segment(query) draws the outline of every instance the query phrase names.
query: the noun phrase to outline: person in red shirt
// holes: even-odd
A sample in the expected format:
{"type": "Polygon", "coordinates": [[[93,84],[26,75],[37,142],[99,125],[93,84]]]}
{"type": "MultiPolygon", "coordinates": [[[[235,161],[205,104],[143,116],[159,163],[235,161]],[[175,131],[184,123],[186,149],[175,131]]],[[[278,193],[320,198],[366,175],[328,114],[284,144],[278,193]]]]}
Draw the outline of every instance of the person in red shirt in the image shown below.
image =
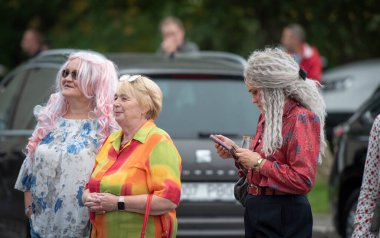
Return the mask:
{"type": "Polygon", "coordinates": [[[300,67],[307,72],[308,77],[317,81],[320,82],[321,78],[322,68],[322,62],[318,49],[306,43],[306,39],[304,29],[298,24],[292,24],[287,26],[283,30],[282,35],[281,42],[286,51],[293,56],[296,62],[299,63],[300,67]]]}
{"type": "Polygon", "coordinates": [[[225,143],[234,148],[234,153],[230,152],[216,144],[217,153],[223,158],[229,158],[233,153],[240,175],[246,174],[246,180],[248,184],[248,194],[243,205],[245,205],[245,237],[283,237],[302,238],[311,237],[313,220],[310,205],[305,195],[313,188],[315,181],[317,164],[321,159],[325,146],[324,135],[325,105],[317,82],[309,79],[293,58],[283,50],[269,48],[262,51],[256,51],[250,56],[244,73],[247,90],[252,96],[252,101],[259,109],[261,113],[258,124],[256,134],[249,149],[240,148],[231,140],[221,135],[216,136],[225,143]]]}

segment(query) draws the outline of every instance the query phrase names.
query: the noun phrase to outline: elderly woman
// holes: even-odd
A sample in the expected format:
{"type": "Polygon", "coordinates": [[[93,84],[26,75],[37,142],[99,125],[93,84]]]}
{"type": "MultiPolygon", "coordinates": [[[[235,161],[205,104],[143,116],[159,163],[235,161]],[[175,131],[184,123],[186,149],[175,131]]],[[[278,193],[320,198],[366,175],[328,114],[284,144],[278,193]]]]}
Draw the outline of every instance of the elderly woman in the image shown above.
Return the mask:
{"type": "Polygon", "coordinates": [[[22,166],[16,183],[15,188],[24,192],[25,202],[25,213],[30,218],[31,230],[31,237],[86,237],[90,234],[88,212],[81,199],[83,191],[91,173],[99,147],[110,133],[118,128],[112,114],[112,103],[118,80],[116,68],[112,62],[97,54],[86,52],[78,52],[70,55],[67,61],[59,70],[56,80],[57,91],[52,94],[46,106],[36,106],[35,111],[38,123],[27,145],[27,156],[22,166]]]}
{"type": "MultiPolygon", "coordinates": [[[[324,134],[323,130],[325,115],[325,105],[318,88],[318,82],[307,79],[305,74],[291,56],[279,49],[266,49],[262,51],[256,51],[249,57],[245,72],[245,83],[248,91],[252,96],[252,101],[259,109],[261,113],[258,124],[256,134],[249,149],[238,148],[230,139],[220,135],[218,138],[237,149],[233,153],[239,168],[246,171],[246,176],[248,184],[248,193],[245,203],[245,237],[282,237],[303,238],[312,236],[312,213],[306,195],[312,188],[315,182],[317,160],[319,162],[324,146],[324,134]]],[[[222,158],[229,158],[231,153],[216,144],[217,151],[222,158]]]]}
{"type": "Polygon", "coordinates": [[[127,233],[129,237],[139,237],[144,223],[144,217],[148,217],[147,212],[151,212],[146,226],[147,237],[175,237],[177,228],[176,214],[175,209],[179,203],[181,191],[180,173],[181,169],[181,158],[173,142],[167,133],[155,125],[154,121],[158,116],[162,107],[162,93],[160,89],[151,79],[138,75],[121,77],[115,96],[113,109],[115,118],[122,129],[110,135],[101,148],[96,158],[96,163],[82,199],[89,210],[92,226],[92,237],[124,237],[127,233]],[[150,208],[146,209],[148,195],[153,195],[150,208]]]}

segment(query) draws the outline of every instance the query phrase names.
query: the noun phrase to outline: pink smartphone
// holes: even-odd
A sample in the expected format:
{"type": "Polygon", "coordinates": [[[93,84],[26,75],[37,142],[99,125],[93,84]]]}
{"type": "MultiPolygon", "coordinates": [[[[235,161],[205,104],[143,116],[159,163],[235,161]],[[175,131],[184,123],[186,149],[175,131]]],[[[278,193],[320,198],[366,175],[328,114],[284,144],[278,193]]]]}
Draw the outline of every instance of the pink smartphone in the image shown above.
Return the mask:
{"type": "Polygon", "coordinates": [[[210,135],[210,137],[209,138],[214,141],[214,142],[218,144],[224,148],[229,151],[233,148],[232,147],[228,145],[214,135],[210,135]]]}

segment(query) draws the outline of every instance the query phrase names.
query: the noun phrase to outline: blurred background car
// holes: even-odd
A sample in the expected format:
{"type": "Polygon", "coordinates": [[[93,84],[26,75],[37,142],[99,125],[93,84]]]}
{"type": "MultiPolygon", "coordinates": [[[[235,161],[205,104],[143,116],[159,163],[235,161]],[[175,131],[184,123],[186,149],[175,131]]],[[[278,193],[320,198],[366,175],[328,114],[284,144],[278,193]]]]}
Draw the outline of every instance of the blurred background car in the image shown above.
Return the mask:
{"type": "MultiPolygon", "coordinates": [[[[177,237],[244,237],[243,209],[235,200],[233,194],[233,186],[238,177],[232,161],[220,159],[216,153],[213,142],[207,138],[212,134],[222,134],[235,140],[239,145],[242,135],[254,135],[259,113],[251,101],[243,82],[243,68],[246,62],[241,56],[220,52],[199,52],[190,54],[176,54],[175,58],[167,58],[151,54],[133,54],[121,53],[105,54],[109,59],[116,63],[121,74],[141,74],[150,77],[159,85],[163,92],[163,110],[156,122],[159,127],[165,129],[172,137],[182,157],[182,190],[181,203],[177,210],[179,225],[177,237]]],[[[23,194],[13,189],[24,155],[23,151],[35,125],[35,121],[32,111],[34,106],[44,102],[53,90],[56,74],[68,55],[75,50],[50,50],[42,53],[9,73],[0,84],[0,174],[1,178],[0,201],[0,234],[10,234],[5,237],[24,237],[27,233],[26,219],[24,215],[23,194]]]]}
{"type": "MultiPolygon", "coordinates": [[[[345,123],[341,124],[334,129],[334,156],[335,158],[330,177],[329,185],[329,193],[334,223],[336,229],[342,237],[350,237],[354,229],[354,218],[362,180],[365,162],[367,153],[368,141],[371,128],[375,118],[380,112],[380,87],[374,88],[375,92],[370,97],[345,123]]],[[[358,95],[361,92],[359,88],[358,95]]]]}
{"type": "Polygon", "coordinates": [[[326,121],[326,132],[327,138],[331,145],[333,134],[333,128],[349,119],[358,109],[372,94],[380,84],[380,59],[361,61],[340,66],[330,69],[323,73],[322,82],[323,85],[322,92],[326,105],[327,114],[326,121]]]}

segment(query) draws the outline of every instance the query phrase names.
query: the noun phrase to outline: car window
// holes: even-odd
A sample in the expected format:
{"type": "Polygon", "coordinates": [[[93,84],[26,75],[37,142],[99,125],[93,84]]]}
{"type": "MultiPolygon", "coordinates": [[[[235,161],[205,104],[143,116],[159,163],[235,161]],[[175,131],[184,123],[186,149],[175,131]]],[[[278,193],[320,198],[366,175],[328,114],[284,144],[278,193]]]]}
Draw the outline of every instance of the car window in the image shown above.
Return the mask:
{"type": "Polygon", "coordinates": [[[380,114],[380,95],[378,94],[376,94],[373,99],[370,100],[372,101],[369,105],[363,112],[361,115],[361,122],[365,124],[370,127],[371,127],[376,117],[376,116],[380,114]]]}
{"type": "Polygon", "coordinates": [[[9,78],[4,79],[6,82],[6,84],[1,85],[0,94],[0,129],[9,129],[9,125],[12,117],[14,113],[15,104],[18,100],[20,93],[25,82],[25,79],[27,75],[27,71],[19,71],[14,75],[9,78]]]}
{"type": "Polygon", "coordinates": [[[377,95],[377,99],[375,100],[374,101],[369,110],[370,113],[373,120],[377,117],[376,116],[380,114],[380,97],[378,93],[377,95]]]}
{"type": "Polygon", "coordinates": [[[259,113],[255,105],[252,104],[250,96],[245,87],[243,80],[220,80],[216,79],[208,80],[199,80],[183,79],[179,80],[167,79],[155,79],[163,92],[163,109],[157,120],[157,125],[166,130],[172,137],[181,138],[192,138],[207,137],[212,133],[220,133],[232,137],[244,135],[253,135],[256,129],[259,113]]]}
{"type": "Polygon", "coordinates": [[[49,96],[54,90],[55,80],[58,69],[45,68],[31,69],[30,71],[20,96],[16,110],[15,117],[13,123],[12,128],[19,129],[32,129],[35,125],[33,110],[35,106],[43,103],[47,101],[49,96]]]}

